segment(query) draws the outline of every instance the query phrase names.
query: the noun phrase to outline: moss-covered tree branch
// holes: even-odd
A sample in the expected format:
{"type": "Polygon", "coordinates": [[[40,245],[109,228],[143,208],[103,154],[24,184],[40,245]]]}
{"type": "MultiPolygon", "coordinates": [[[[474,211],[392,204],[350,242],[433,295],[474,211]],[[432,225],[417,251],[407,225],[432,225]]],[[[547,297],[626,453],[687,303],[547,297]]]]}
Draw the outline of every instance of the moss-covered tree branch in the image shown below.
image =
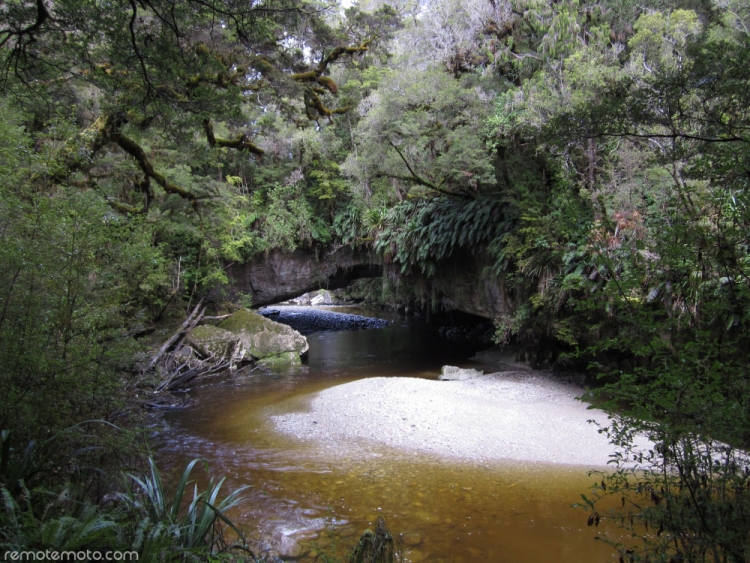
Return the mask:
{"type": "Polygon", "coordinates": [[[359,45],[334,48],[314,69],[306,72],[292,74],[291,78],[298,82],[306,84],[304,99],[308,119],[314,119],[318,116],[331,118],[333,114],[345,114],[352,106],[344,106],[332,109],[326,106],[319,96],[327,91],[334,95],[338,95],[338,86],[332,78],[323,75],[329,65],[333,63],[346,54],[352,55],[368,51],[370,41],[366,41],[359,45]]]}
{"type": "Polygon", "coordinates": [[[175,194],[190,201],[193,207],[197,210],[197,199],[195,195],[189,191],[182,188],[169,181],[161,174],[156,171],[151,163],[142,147],[119,131],[113,135],[112,140],[120,146],[123,150],[134,158],[143,172],[163,188],[168,194],[175,194]]]}
{"type": "Polygon", "coordinates": [[[113,113],[106,113],[100,117],[88,127],[66,141],[62,147],[55,155],[49,169],[49,177],[53,183],[59,183],[68,178],[71,174],[90,167],[93,155],[97,153],[110,140],[124,122],[124,116],[113,113]]]}
{"type": "Polygon", "coordinates": [[[146,213],[146,208],[142,206],[143,207],[137,207],[128,205],[116,200],[113,198],[108,197],[106,200],[107,204],[118,212],[130,215],[141,215],[146,213]]]}
{"type": "Polygon", "coordinates": [[[209,146],[213,147],[227,148],[231,148],[239,150],[246,150],[254,154],[257,158],[261,158],[265,153],[265,151],[247,139],[247,135],[243,134],[235,139],[226,139],[215,136],[212,123],[209,119],[203,119],[203,125],[209,146]]]}

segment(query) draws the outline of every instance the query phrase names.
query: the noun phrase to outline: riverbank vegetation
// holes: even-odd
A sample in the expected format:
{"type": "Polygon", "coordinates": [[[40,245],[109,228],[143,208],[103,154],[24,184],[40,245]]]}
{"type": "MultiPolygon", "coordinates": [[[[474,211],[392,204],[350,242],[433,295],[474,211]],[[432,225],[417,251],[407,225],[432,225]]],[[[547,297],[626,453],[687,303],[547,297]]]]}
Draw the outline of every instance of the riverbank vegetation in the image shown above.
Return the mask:
{"type": "MultiPolygon", "coordinates": [[[[432,288],[449,261],[472,253],[502,289],[504,313],[495,320],[498,342],[513,341],[532,363],[588,368],[615,418],[608,431],[614,443],[627,446],[633,432],[646,432],[657,446],[653,452],[634,452],[603,479],[595,496],[620,495],[623,511],[593,516],[620,518],[642,541],[616,547],[630,561],[745,561],[750,559],[750,485],[747,351],[750,345],[749,197],[750,11],[743,0],[544,1],[532,0],[363,0],[348,9],[329,1],[201,2],[58,2],[13,0],[0,9],[0,267],[0,426],[4,429],[2,475],[7,512],[41,521],[48,496],[66,494],[77,518],[112,490],[119,469],[145,459],[132,436],[142,417],[129,401],[153,383],[154,375],[142,372],[154,331],[208,296],[216,308],[233,299],[227,267],[282,250],[306,249],[319,256],[347,247],[372,253],[405,297],[429,306],[440,301],[432,288]],[[32,472],[25,459],[29,450],[38,462],[32,472]]],[[[3,531],[4,545],[22,545],[3,531]]]]}

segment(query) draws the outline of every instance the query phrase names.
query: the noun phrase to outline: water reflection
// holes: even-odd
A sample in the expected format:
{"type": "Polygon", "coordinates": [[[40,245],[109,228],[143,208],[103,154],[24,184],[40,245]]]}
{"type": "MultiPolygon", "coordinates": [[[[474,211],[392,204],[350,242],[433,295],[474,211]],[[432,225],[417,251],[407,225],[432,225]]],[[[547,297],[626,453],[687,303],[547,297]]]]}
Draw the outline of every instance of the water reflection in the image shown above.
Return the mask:
{"type": "MultiPolygon", "coordinates": [[[[570,507],[590,485],[585,468],[504,463],[500,465],[447,464],[432,458],[374,447],[342,458],[339,452],[277,434],[268,423],[269,416],[306,409],[311,394],[330,386],[372,376],[402,376],[435,378],[444,363],[468,367],[470,351],[449,346],[420,320],[392,317],[394,323],[386,329],[320,333],[308,336],[310,348],[306,365],[271,375],[247,371],[221,384],[192,391],[198,405],[191,409],[166,416],[154,439],[161,458],[177,468],[196,456],[206,459],[215,475],[227,475],[228,490],[249,483],[248,500],[233,515],[257,537],[272,538],[277,545],[282,536],[301,540],[293,554],[312,561],[317,549],[330,554],[351,546],[366,527],[372,526],[379,513],[385,515],[392,530],[401,533],[408,561],[571,562],[605,560],[610,549],[593,540],[595,532],[585,526],[587,515],[570,507]]],[[[378,421],[372,421],[373,433],[378,432],[378,421]]]]}

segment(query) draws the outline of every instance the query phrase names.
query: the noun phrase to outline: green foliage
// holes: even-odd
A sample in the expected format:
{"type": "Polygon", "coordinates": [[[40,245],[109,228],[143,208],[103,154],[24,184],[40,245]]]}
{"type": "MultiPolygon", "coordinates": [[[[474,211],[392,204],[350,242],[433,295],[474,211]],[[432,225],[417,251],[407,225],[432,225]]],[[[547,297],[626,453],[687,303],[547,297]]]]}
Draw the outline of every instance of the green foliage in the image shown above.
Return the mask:
{"type": "Polygon", "coordinates": [[[688,10],[676,10],[667,16],[659,12],[651,14],[643,14],[635,24],[635,34],[628,43],[635,64],[640,63],[648,73],[680,67],[685,58],[688,42],[702,31],[702,27],[695,12],[688,10]]]}
{"type": "Polygon", "coordinates": [[[39,517],[35,512],[35,505],[39,503],[39,493],[34,494],[21,483],[20,500],[16,498],[4,487],[0,487],[4,509],[0,521],[3,525],[0,535],[0,547],[5,551],[70,551],[89,550],[98,551],[111,549],[116,543],[115,531],[117,524],[112,518],[100,512],[95,506],[88,504],[76,508],[74,512],[60,514],[59,510],[65,503],[65,491],[47,503],[43,514],[39,517]]]}
{"type": "MultiPolygon", "coordinates": [[[[605,537],[624,557],[634,561],[746,561],[748,554],[747,444],[749,438],[746,357],[750,336],[745,312],[748,306],[746,229],[750,226],[746,196],[747,140],[741,131],[746,127],[747,76],[740,73],[750,51],[745,40],[702,28],[694,12],[677,10],[668,14],[656,12],[640,16],[625,59],[594,91],[596,96],[569,98],[573,103],[547,111],[554,92],[565,92],[564,83],[574,79],[576,61],[558,75],[564,82],[530,98],[523,117],[534,116],[540,141],[557,152],[570,171],[575,169],[592,204],[593,218],[564,253],[560,288],[550,297],[558,303],[556,338],[578,349],[607,384],[599,394],[614,420],[606,430],[613,443],[624,449],[613,460],[617,471],[604,474],[593,498],[585,497],[595,523],[606,517],[621,522],[637,541],[605,537]],[[650,437],[654,446],[637,447],[637,436],[650,437]],[[617,508],[604,509],[606,496],[618,499],[617,508]],[[628,146],[607,139],[627,138],[628,146]],[[576,330],[576,326],[588,326],[588,334],[576,330]]],[[[545,307],[545,300],[533,295],[530,305],[545,307]]],[[[532,265],[539,253],[529,252],[532,265]]],[[[559,233],[550,239],[563,242],[559,233]]]]}
{"type": "Polygon", "coordinates": [[[749,555],[750,501],[746,447],[750,436],[750,409],[747,402],[748,376],[745,364],[731,340],[718,344],[713,334],[699,333],[676,352],[668,349],[657,336],[653,344],[659,358],[654,368],[636,370],[606,388],[607,396],[620,404],[610,406],[616,414],[607,434],[623,450],[615,459],[619,468],[613,473],[604,475],[591,500],[591,506],[603,518],[624,518],[629,533],[641,540],[638,544],[630,545],[612,537],[606,540],[620,551],[629,550],[634,561],[668,561],[675,557],[688,561],[746,561],[749,555]],[[644,449],[633,446],[638,435],[645,435],[655,443],[644,449]],[[615,511],[598,508],[613,497],[622,503],[615,511]],[[622,404],[630,406],[622,413],[622,404]]]}
{"type": "Polygon", "coordinates": [[[103,553],[118,550],[137,554],[140,560],[179,561],[204,560],[213,554],[225,553],[230,548],[224,537],[224,528],[231,528],[240,539],[235,544],[241,547],[248,560],[256,561],[253,554],[242,545],[242,535],[224,513],[242,501],[240,496],[246,487],[239,488],[223,498],[219,497],[223,479],[216,483],[211,479],[204,490],[199,492],[197,485],[193,486],[193,498],[186,504],[183,499],[190,484],[189,477],[198,460],[193,461],[186,467],[172,497],[168,497],[153,459],[149,458],[149,471],[142,476],[128,474],[123,476],[124,492],[118,494],[124,505],[105,508],[74,498],[73,484],[67,483],[57,492],[39,488],[30,490],[21,479],[14,494],[4,485],[0,486],[3,510],[0,514],[0,547],[5,551],[74,551],[87,550],[103,553]]]}
{"type": "Polygon", "coordinates": [[[376,230],[375,250],[383,254],[386,260],[399,265],[402,273],[408,273],[414,268],[429,277],[433,276],[440,261],[448,258],[459,248],[470,249],[479,248],[489,243],[503,231],[504,225],[501,201],[493,198],[478,198],[467,201],[448,198],[429,198],[404,202],[390,209],[382,218],[382,227],[376,230]]]}
{"type": "Polygon", "coordinates": [[[425,70],[404,69],[391,71],[383,80],[384,85],[362,103],[367,112],[355,131],[359,150],[350,154],[341,170],[357,183],[357,191],[366,200],[372,196],[374,182],[379,181],[379,189],[387,189],[388,184],[378,179],[390,179],[397,186],[405,185],[403,192],[411,188],[415,195],[430,190],[476,195],[496,183],[489,152],[483,139],[476,131],[481,130],[490,97],[485,97],[481,83],[468,77],[457,80],[435,67],[425,70]]]}
{"type": "Polygon", "coordinates": [[[212,553],[215,548],[226,548],[223,535],[223,525],[229,526],[242,539],[242,534],[224,513],[242,501],[241,494],[248,487],[241,487],[220,500],[218,495],[225,479],[217,483],[210,479],[204,491],[198,493],[198,486],[194,486],[192,500],[184,507],[183,498],[187,490],[191,471],[200,460],[195,459],[187,465],[176,487],[172,498],[168,497],[162,484],[161,477],[153,459],[149,458],[149,472],[142,476],[130,474],[124,475],[125,492],[120,495],[125,502],[131,515],[130,523],[133,528],[127,532],[134,535],[133,548],[150,557],[167,557],[171,560],[180,560],[190,553],[212,553]]]}
{"type": "Polygon", "coordinates": [[[262,251],[267,251],[276,248],[291,251],[301,244],[312,244],[315,240],[324,243],[330,239],[330,234],[327,229],[314,214],[310,205],[303,195],[303,184],[298,182],[283,184],[276,184],[269,189],[264,200],[259,197],[253,200],[263,212],[259,217],[256,232],[259,239],[259,246],[262,251]]]}
{"type": "Polygon", "coordinates": [[[54,431],[86,418],[105,418],[117,409],[121,382],[114,374],[127,367],[134,344],[127,338],[125,315],[132,316],[137,310],[139,292],[144,291],[142,303],[152,297],[151,288],[162,283],[164,266],[158,249],[152,248],[147,232],[142,231],[137,220],[131,221],[113,215],[101,197],[93,193],[62,190],[50,197],[35,195],[22,199],[10,193],[0,203],[2,229],[1,272],[0,357],[4,367],[0,385],[4,399],[0,407],[0,420],[5,427],[14,429],[24,441],[30,437],[21,433],[43,428],[54,431]],[[45,408],[55,403],[56,409],[45,408]]]}
{"type": "Polygon", "coordinates": [[[361,213],[360,209],[353,205],[349,204],[338,211],[334,217],[332,228],[337,240],[341,241],[344,245],[354,246],[358,245],[361,238],[360,229],[361,213]]]}

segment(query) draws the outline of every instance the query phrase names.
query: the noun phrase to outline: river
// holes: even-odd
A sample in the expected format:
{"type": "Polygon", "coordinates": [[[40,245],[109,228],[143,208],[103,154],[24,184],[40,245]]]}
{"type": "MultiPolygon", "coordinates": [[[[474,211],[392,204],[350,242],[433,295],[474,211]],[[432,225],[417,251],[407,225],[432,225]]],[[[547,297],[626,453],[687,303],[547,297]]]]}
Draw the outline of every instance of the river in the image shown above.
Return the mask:
{"type": "MultiPolygon", "coordinates": [[[[602,530],[586,527],[587,513],[573,506],[593,483],[586,467],[509,462],[488,464],[446,462],[430,456],[379,448],[345,454],[279,434],[269,422],[271,416],[304,410],[312,395],[325,388],[369,377],[414,377],[435,379],[442,364],[477,367],[467,359],[473,351],[441,341],[436,330],[419,319],[376,312],[377,316],[394,321],[385,329],[316,333],[308,336],[310,348],[306,365],[272,374],[246,370],[223,382],[189,390],[196,403],[192,408],[165,414],[155,427],[152,441],[161,465],[179,469],[196,456],[206,460],[213,475],[227,477],[226,491],[249,484],[245,502],[231,514],[259,549],[272,546],[303,561],[314,561],[316,556],[340,557],[355,544],[360,534],[383,514],[391,531],[401,539],[406,561],[541,563],[546,562],[574,563],[611,560],[611,548],[593,538],[602,530]]],[[[378,432],[378,420],[372,420],[372,433],[378,432]]],[[[372,311],[346,310],[361,315],[372,311]]]]}

